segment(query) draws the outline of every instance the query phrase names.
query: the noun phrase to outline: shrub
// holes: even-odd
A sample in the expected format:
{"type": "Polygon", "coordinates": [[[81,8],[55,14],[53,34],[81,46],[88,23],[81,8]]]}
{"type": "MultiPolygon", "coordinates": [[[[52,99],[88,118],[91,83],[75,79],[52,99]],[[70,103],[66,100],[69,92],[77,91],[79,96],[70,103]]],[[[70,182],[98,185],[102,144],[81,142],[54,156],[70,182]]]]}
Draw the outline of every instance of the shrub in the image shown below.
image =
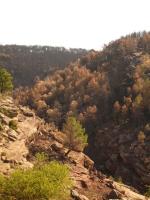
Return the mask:
{"type": "Polygon", "coordinates": [[[121,184],[123,184],[123,182],[122,177],[118,176],[120,177],[116,177],[115,180],[117,182],[121,184]]]}
{"type": "Polygon", "coordinates": [[[36,153],[35,156],[36,160],[35,163],[35,167],[38,168],[39,168],[45,164],[48,163],[48,155],[43,152],[41,153],[36,153]]]}
{"type": "Polygon", "coordinates": [[[11,91],[13,89],[12,78],[11,74],[4,68],[0,67],[0,93],[3,93],[7,91],[11,91]]]}
{"type": "Polygon", "coordinates": [[[0,176],[0,200],[56,200],[60,199],[64,200],[69,199],[70,191],[69,193],[72,183],[69,177],[69,171],[67,166],[62,164],[60,164],[57,162],[51,162],[48,164],[43,165],[39,168],[35,168],[26,170],[17,170],[13,173],[11,174],[9,178],[6,178],[2,176],[0,176]]]}
{"type": "Polygon", "coordinates": [[[85,132],[85,130],[82,126],[79,121],[78,121],[73,117],[68,117],[68,120],[67,118],[65,125],[64,123],[63,131],[66,135],[65,141],[65,145],[71,150],[73,150],[82,151],[86,145],[87,143],[87,136],[85,132]]]}
{"type": "Polygon", "coordinates": [[[149,186],[146,193],[145,192],[145,196],[150,197],[150,186],[149,186]]]}

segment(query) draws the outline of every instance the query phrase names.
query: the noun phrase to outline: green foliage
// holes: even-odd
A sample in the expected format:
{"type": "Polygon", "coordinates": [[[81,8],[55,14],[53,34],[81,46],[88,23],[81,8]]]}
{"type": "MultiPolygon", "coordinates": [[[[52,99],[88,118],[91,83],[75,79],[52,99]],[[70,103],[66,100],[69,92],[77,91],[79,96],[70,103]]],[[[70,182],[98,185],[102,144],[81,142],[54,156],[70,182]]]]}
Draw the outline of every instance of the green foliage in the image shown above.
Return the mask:
{"type": "Polygon", "coordinates": [[[122,178],[119,176],[120,177],[116,177],[115,180],[117,182],[121,184],[123,184],[122,178]]]}
{"type": "Polygon", "coordinates": [[[150,186],[149,186],[145,194],[145,196],[150,197],[150,186]]]}
{"type": "Polygon", "coordinates": [[[11,120],[9,123],[9,127],[14,130],[16,131],[17,129],[17,122],[15,120],[11,120]]]}
{"type": "Polygon", "coordinates": [[[62,164],[60,164],[57,162],[51,162],[48,164],[43,165],[39,168],[35,168],[26,170],[18,170],[11,174],[9,178],[6,178],[2,176],[0,176],[0,200],[56,200],[60,199],[64,200],[69,199],[70,192],[69,194],[69,192],[72,185],[72,183],[69,177],[69,171],[67,166],[62,164]]]}
{"type": "Polygon", "coordinates": [[[86,146],[87,142],[87,136],[85,132],[85,130],[82,126],[79,121],[78,121],[73,117],[68,117],[66,123],[64,124],[63,131],[66,135],[65,144],[70,150],[75,150],[82,151],[85,146],[86,146]]]}
{"type": "Polygon", "coordinates": [[[11,74],[4,68],[0,67],[0,92],[3,93],[7,91],[11,91],[13,89],[12,78],[11,74]]]}
{"type": "Polygon", "coordinates": [[[48,155],[43,152],[41,153],[36,153],[35,158],[36,158],[35,167],[38,168],[39,168],[48,162],[48,155]]]}

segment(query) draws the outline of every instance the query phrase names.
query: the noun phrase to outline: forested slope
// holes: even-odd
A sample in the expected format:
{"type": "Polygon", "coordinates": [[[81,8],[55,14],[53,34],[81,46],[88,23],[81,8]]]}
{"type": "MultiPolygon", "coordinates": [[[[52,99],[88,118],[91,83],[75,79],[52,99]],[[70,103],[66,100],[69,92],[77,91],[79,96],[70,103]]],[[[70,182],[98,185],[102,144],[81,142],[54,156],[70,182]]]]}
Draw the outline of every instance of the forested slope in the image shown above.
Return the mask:
{"type": "Polygon", "coordinates": [[[0,66],[2,66],[6,68],[10,71],[14,78],[14,82],[15,86],[30,86],[33,84],[37,77],[42,78],[46,76],[50,73],[58,69],[64,68],[69,63],[74,61],[87,52],[86,50],[82,49],[66,49],[62,47],[40,46],[34,46],[12,45],[0,45],[0,66]]]}
{"type": "Polygon", "coordinates": [[[26,89],[23,93],[21,89],[17,91],[18,96],[17,101],[36,110],[37,114],[48,122],[54,122],[60,129],[67,116],[74,116],[81,121],[86,130],[89,135],[89,144],[86,151],[94,160],[97,167],[118,179],[128,184],[133,186],[143,192],[150,183],[150,124],[150,33],[142,32],[144,33],[135,33],[119,39],[110,43],[100,52],[91,51],[81,58],[79,62],[74,62],[64,69],[56,71],[53,75],[48,76],[45,80],[37,81],[32,89],[26,89]]]}

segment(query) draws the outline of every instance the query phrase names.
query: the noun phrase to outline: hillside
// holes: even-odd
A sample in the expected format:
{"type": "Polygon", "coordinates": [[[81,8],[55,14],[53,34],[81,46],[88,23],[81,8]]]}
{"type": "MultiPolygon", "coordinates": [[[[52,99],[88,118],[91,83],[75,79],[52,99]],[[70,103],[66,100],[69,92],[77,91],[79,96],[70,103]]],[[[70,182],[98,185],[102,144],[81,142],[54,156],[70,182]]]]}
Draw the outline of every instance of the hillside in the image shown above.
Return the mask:
{"type": "Polygon", "coordinates": [[[14,79],[14,84],[16,87],[21,86],[31,86],[37,78],[37,77],[42,78],[43,78],[57,69],[59,69],[63,68],[71,62],[75,61],[77,59],[87,53],[87,51],[83,49],[66,49],[62,47],[41,46],[37,46],[5,45],[0,45],[0,66],[2,66],[6,68],[13,75],[14,79]]]}
{"type": "MultiPolygon", "coordinates": [[[[136,199],[143,200],[146,198],[145,197],[135,192],[130,188],[124,184],[118,183],[109,179],[99,171],[94,168],[94,162],[87,156],[83,152],[72,151],[66,155],[66,152],[69,150],[63,145],[64,137],[64,133],[59,131],[50,124],[45,124],[43,120],[36,116],[34,112],[29,109],[30,108],[15,105],[11,97],[1,98],[0,105],[1,106],[0,115],[1,120],[0,143],[0,172],[6,176],[10,175],[14,171],[19,168],[27,169],[29,168],[33,168],[34,162],[34,155],[37,153],[44,152],[48,155],[49,161],[56,160],[60,162],[69,166],[70,172],[70,178],[74,181],[74,185],[70,193],[70,198],[76,200],[106,200],[112,198],[118,198],[124,200],[138,200],[136,199]],[[10,121],[15,122],[15,126],[10,125],[10,121]]],[[[0,199],[1,197],[1,189],[0,191],[0,199]]]]}
{"type": "Polygon", "coordinates": [[[24,105],[27,105],[36,111],[37,115],[43,118],[48,122],[52,122],[61,130],[64,122],[67,116],[74,116],[84,125],[89,137],[88,146],[85,152],[94,160],[97,168],[114,177],[114,178],[134,187],[144,193],[146,189],[150,184],[150,33],[142,32],[144,33],[135,33],[122,38],[107,45],[102,51],[98,52],[93,51],[82,57],[79,62],[74,62],[64,69],[56,71],[45,79],[37,81],[32,89],[20,90],[16,91],[16,101],[24,105]]]}

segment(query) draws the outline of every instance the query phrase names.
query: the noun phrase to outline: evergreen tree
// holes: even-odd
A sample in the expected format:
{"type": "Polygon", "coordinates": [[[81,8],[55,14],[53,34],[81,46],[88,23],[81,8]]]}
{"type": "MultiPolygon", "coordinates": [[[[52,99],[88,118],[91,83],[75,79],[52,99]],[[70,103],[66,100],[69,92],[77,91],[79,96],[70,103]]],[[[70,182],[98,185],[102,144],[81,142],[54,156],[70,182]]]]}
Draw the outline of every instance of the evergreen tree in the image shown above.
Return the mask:
{"type": "Polygon", "coordinates": [[[7,91],[11,91],[13,89],[12,78],[11,74],[4,68],[0,67],[0,93],[3,93],[7,91]]]}
{"type": "Polygon", "coordinates": [[[65,124],[64,123],[63,131],[66,135],[65,141],[65,145],[70,149],[68,150],[72,150],[83,151],[83,150],[87,143],[87,136],[85,132],[85,130],[82,126],[79,121],[78,121],[73,117],[68,117],[65,124]]]}

